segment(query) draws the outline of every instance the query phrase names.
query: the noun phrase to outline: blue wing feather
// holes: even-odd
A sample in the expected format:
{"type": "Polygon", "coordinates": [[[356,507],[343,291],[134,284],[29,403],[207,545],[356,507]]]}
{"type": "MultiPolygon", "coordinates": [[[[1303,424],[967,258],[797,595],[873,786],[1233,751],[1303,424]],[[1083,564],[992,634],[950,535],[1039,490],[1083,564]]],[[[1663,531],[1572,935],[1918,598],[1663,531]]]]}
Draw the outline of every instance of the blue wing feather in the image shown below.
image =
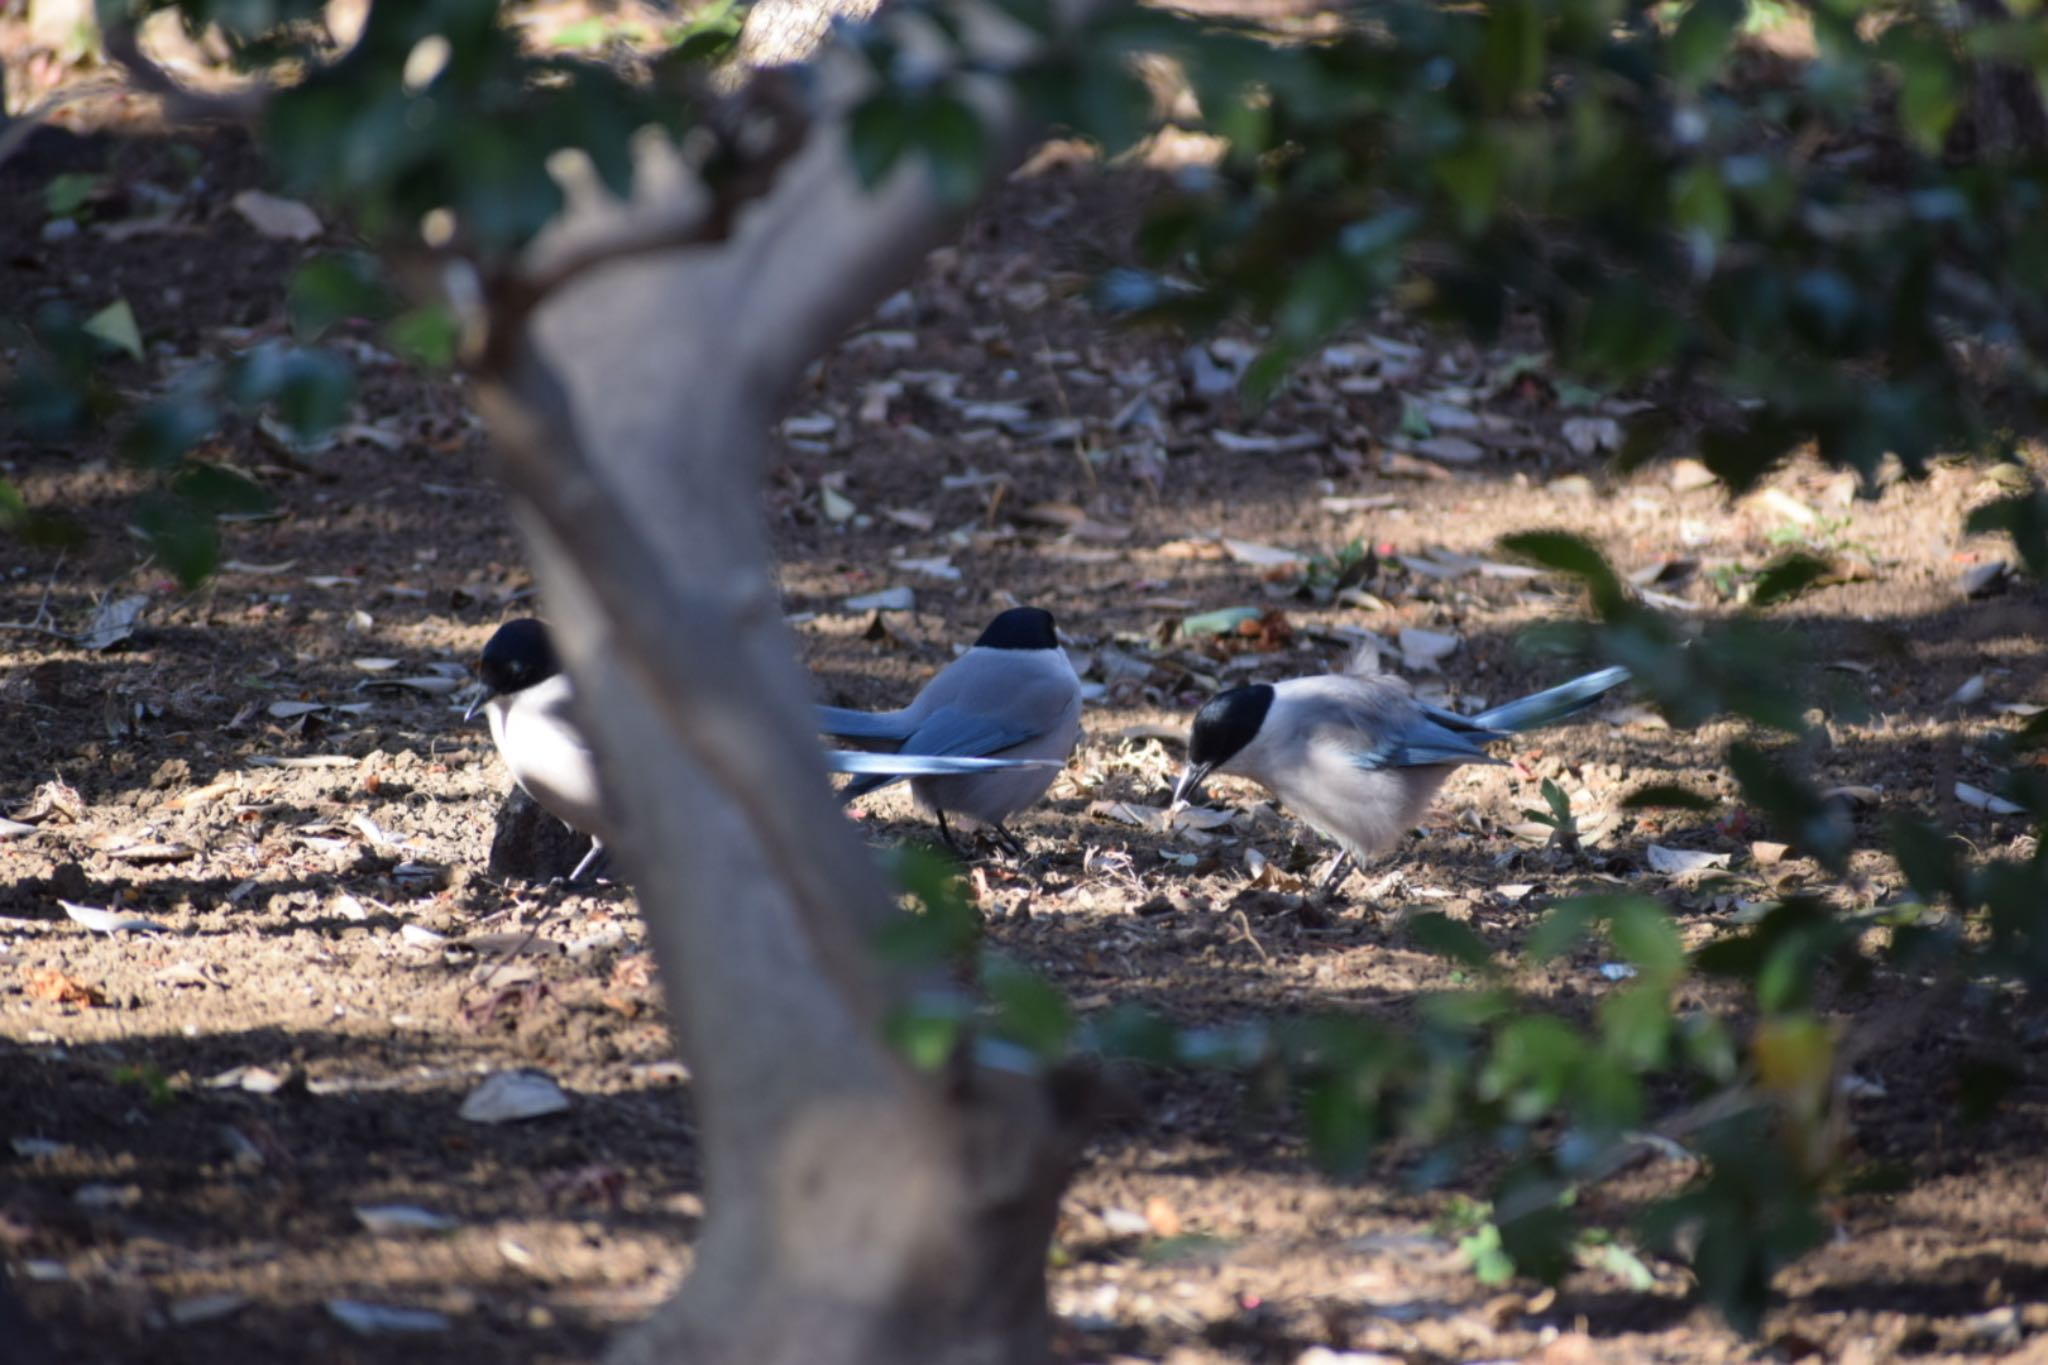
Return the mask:
{"type": "MultiPolygon", "coordinates": [[[[903,737],[899,752],[908,755],[958,756],[984,757],[1025,742],[1037,736],[1037,730],[1005,724],[997,718],[942,706],[930,713],[913,733],[903,737]]],[[[905,774],[861,776],[841,790],[842,797],[849,799],[903,780],[905,774]]]]}
{"type": "Polygon", "coordinates": [[[821,705],[815,707],[816,728],[823,733],[844,738],[872,740],[899,740],[905,737],[907,723],[901,712],[883,712],[873,713],[821,705]]]}
{"type": "Polygon", "coordinates": [[[1499,736],[1490,732],[1450,728],[1425,713],[1385,736],[1373,748],[1356,752],[1351,758],[1353,765],[1370,770],[1496,762],[1483,747],[1484,742],[1499,736]]]}

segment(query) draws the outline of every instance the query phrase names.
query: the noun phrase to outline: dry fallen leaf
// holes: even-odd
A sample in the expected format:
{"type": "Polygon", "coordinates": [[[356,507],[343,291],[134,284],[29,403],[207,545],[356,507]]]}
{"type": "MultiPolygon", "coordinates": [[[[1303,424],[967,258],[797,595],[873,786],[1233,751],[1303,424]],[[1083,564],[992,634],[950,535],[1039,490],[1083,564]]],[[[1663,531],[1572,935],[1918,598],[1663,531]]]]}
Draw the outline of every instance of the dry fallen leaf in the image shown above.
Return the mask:
{"type": "Polygon", "coordinates": [[[248,189],[237,194],[231,202],[235,210],[261,234],[272,239],[299,242],[309,241],[321,235],[324,227],[317,213],[304,203],[272,195],[256,189],[248,189]]]}
{"type": "Polygon", "coordinates": [[[553,1079],[537,1070],[496,1072],[470,1093],[461,1106],[460,1116],[470,1122],[493,1124],[529,1119],[566,1111],[571,1105],[570,1098],[553,1079]]]}
{"type": "Polygon", "coordinates": [[[1602,450],[1617,450],[1621,447],[1623,434],[1619,423],[1612,418],[1579,416],[1566,419],[1562,424],[1561,432],[1567,444],[1577,453],[1583,456],[1590,456],[1602,450]]]}
{"type": "Polygon", "coordinates": [[[1162,1196],[1154,1194],[1146,1202],[1143,1214],[1151,1230],[1156,1236],[1169,1239],[1179,1237],[1184,1229],[1183,1221],[1174,1206],[1162,1196]]]}
{"type": "Polygon", "coordinates": [[[1467,438],[1454,436],[1436,436],[1413,442],[1413,453],[1438,462],[1461,465],[1474,463],[1484,457],[1485,449],[1467,438]]]}
{"type": "Polygon", "coordinates": [[[1401,630],[1398,639],[1404,665],[1412,671],[1436,670],[1440,665],[1441,661],[1458,648],[1462,638],[1453,633],[1438,632],[1417,628],[1401,630]]]}
{"type": "Polygon", "coordinates": [[[131,638],[137,623],[150,602],[146,596],[137,595],[108,600],[103,603],[77,642],[80,648],[95,652],[104,651],[131,638]]]}
{"type": "Polygon", "coordinates": [[[1706,870],[1728,868],[1732,855],[1728,853],[1674,849],[1651,844],[1646,851],[1646,861],[1652,871],[1669,876],[1681,876],[1706,870]]]}
{"type": "Polygon", "coordinates": [[[1439,465],[1404,452],[1389,449],[1382,452],[1379,468],[1380,474],[1392,478],[1405,478],[1426,481],[1446,481],[1454,477],[1450,472],[1439,465]]]}
{"type": "Polygon", "coordinates": [[[26,822],[40,822],[54,815],[74,824],[83,817],[85,810],[83,800],[75,789],[57,778],[38,786],[26,804],[13,812],[14,819],[26,822]]]}
{"type": "Polygon", "coordinates": [[[148,864],[177,862],[197,856],[198,850],[181,842],[160,840],[132,843],[110,849],[109,856],[118,860],[138,864],[148,864]]]}
{"type": "Polygon", "coordinates": [[[1298,567],[1306,562],[1306,557],[1295,551],[1254,542],[1224,537],[1220,542],[1229,557],[1236,562],[1262,568],[1298,567]]]}
{"type": "Polygon", "coordinates": [[[87,1008],[101,1006],[106,1002],[98,990],[77,980],[57,968],[45,967],[31,971],[26,987],[26,993],[31,999],[46,1003],[79,1005],[87,1008]]]}

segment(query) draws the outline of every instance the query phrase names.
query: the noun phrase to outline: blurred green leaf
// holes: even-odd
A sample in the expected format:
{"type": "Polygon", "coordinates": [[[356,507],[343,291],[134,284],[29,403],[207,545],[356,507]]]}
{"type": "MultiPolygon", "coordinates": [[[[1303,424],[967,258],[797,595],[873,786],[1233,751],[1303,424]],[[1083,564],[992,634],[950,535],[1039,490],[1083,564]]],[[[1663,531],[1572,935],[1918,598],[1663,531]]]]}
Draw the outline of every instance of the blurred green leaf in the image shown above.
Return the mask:
{"type": "Polygon", "coordinates": [[[1306,1088],[1302,1102],[1311,1154],[1321,1168],[1340,1178],[1353,1178],[1364,1172],[1380,1133],[1377,1118],[1376,1095],[1360,1086],[1354,1073],[1343,1072],[1315,1081],[1306,1088]]]}
{"type": "Polygon", "coordinates": [[[54,176],[44,185],[43,198],[45,212],[52,218],[76,218],[98,196],[108,183],[108,176],[95,172],[64,172],[54,176]]]}
{"type": "Polygon", "coordinates": [[[196,385],[194,389],[175,389],[143,407],[120,438],[117,448],[123,460],[146,468],[169,469],[218,428],[219,414],[214,404],[196,385]]]}
{"type": "Polygon", "coordinates": [[[1677,784],[1653,783],[1635,789],[1624,796],[1619,804],[1621,809],[1682,809],[1709,813],[1718,808],[1719,802],[1714,798],[1677,784]]]}
{"type": "Polygon", "coordinates": [[[1832,872],[1842,873],[1846,868],[1853,828],[1841,807],[1825,800],[1809,784],[1787,772],[1774,758],[1750,744],[1737,743],[1727,750],[1727,761],[1748,799],[1764,812],[1779,836],[1832,872]]]}
{"type": "Polygon", "coordinates": [[[2030,570],[2038,577],[2048,577],[2048,497],[2037,489],[2022,494],[1988,503],[1973,510],[1966,519],[1966,530],[1972,534],[2004,533],[2009,536],[2030,570]]]}
{"type": "Polygon", "coordinates": [[[979,196],[982,188],[990,153],[979,116],[971,106],[959,98],[942,95],[923,102],[911,120],[912,135],[927,157],[941,201],[955,207],[967,207],[979,196]]]}
{"type": "Polygon", "coordinates": [[[388,315],[395,305],[376,258],[363,252],[321,256],[305,263],[293,275],[287,290],[286,311],[294,337],[303,342],[316,341],[337,323],[353,318],[377,319],[388,315]]]}
{"type": "Polygon", "coordinates": [[[1696,89],[1715,78],[1748,8],[1744,0],[1690,0],[1671,37],[1669,60],[1674,78],[1684,87],[1696,89]]]}
{"type": "Polygon", "coordinates": [[[911,144],[915,133],[910,104],[886,88],[870,95],[853,110],[848,126],[849,146],[853,166],[863,186],[870,190],[878,187],[911,144]]]}
{"type": "Polygon", "coordinates": [[[214,571],[219,557],[218,538],[211,513],[170,492],[157,490],[141,494],[134,507],[134,523],[154,557],[186,587],[196,587],[214,571]]]}
{"type": "Polygon", "coordinates": [[[386,329],[386,337],[393,349],[413,363],[435,370],[452,368],[457,355],[462,328],[450,309],[442,304],[427,304],[403,312],[391,320],[386,329]]]}
{"type": "Polygon", "coordinates": [[[1002,956],[991,956],[983,963],[982,984],[989,997],[993,1012],[991,1027],[996,1034],[1019,1044],[1044,1061],[1055,1061],[1065,1053],[1075,1025],[1063,993],[1043,977],[1002,956]]]}
{"type": "Polygon", "coordinates": [[[888,856],[888,869],[904,892],[920,908],[887,925],[879,936],[878,950],[885,960],[904,967],[935,966],[964,959],[979,942],[982,930],[980,918],[968,900],[955,862],[929,849],[905,845],[888,856]]]}
{"type": "Polygon", "coordinates": [[[1899,816],[1891,822],[1889,832],[1893,851],[1910,885],[1930,905],[1937,905],[1944,899],[1966,901],[1965,881],[1958,848],[1947,834],[1922,821],[1899,816]]]}
{"type": "Polygon", "coordinates": [[[1564,532],[1522,532],[1503,537],[1500,543],[1504,552],[1577,578],[1587,586],[1596,611],[1603,616],[1610,616],[1619,610],[1626,600],[1620,580],[1602,554],[1583,538],[1564,532]]]}
{"type": "Polygon", "coordinates": [[[1524,951],[1530,962],[1543,963],[1574,950],[1598,922],[1598,911],[1595,901],[1589,897],[1574,897],[1555,904],[1537,924],[1528,937],[1524,951]]]}
{"type": "Polygon", "coordinates": [[[1756,607],[1769,607],[1795,600],[1809,588],[1833,571],[1833,565],[1827,561],[1811,555],[1795,552],[1781,557],[1758,574],[1750,600],[1756,607]]]}
{"type": "Polygon", "coordinates": [[[1487,976],[1498,974],[1500,968],[1487,944],[1467,925],[1434,911],[1412,914],[1404,924],[1408,933],[1425,950],[1487,976]]]}
{"type": "Polygon", "coordinates": [[[82,326],[85,332],[137,360],[143,359],[143,345],[132,309],[125,299],[118,299],[88,319],[82,326]]]}
{"type": "Polygon", "coordinates": [[[1543,79],[1545,64],[1545,35],[1543,18],[1533,0],[1492,0],[1485,8],[1484,34],[1476,75],[1489,107],[1498,110],[1509,108],[1521,97],[1535,93],[1543,79]]]}
{"type": "Polygon", "coordinates": [[[953,993],[938,993],[915,998],[890,1013],[884,1024],[885,1041],[920,1070],[935,1071],[949,1062],[956,1054],[967,1034],[972,1011],[965,1000],[953,993]]]}
{"type": "Polygon", "coordinates": [[[270,510],[274,501],[267,490],[239,472],[220,465],[188,462],[171,481],[170,490],[202,514],[210,515],[262,513],[270,510]]]}
{"type": "Polygon", "coordinates": [[[279,418],[303,439],[312,439],[326,434],[346,419],[354,393],[353,368],[337,355],[321,350],[300,350],[290,354],[271,400],[279,418]]]}
{"type": "Polygon", "coordinates": [[[1646,978],[1668,985],[1683,971],[1686,951],[1668,908],[1651,897],[1635,895],[1601,896],[1594,901],[1597,914],[1606,921],[1616,949],[1643,972],[1646,978]]]}

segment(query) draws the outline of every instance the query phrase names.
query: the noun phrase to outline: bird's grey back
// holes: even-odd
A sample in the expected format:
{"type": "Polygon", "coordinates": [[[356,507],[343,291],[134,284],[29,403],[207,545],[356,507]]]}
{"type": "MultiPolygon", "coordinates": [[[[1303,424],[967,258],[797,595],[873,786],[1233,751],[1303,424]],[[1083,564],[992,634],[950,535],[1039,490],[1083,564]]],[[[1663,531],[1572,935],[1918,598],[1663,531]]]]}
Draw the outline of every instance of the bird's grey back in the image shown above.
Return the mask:
{"type": "Polygon", "coordinates": [[[906,710],[906,715],[917,721],[946,706],[978,714],[999,715],[1016,728],[1038,735],[1054,731],[1079,715],[1080,701],[1075,674],[1062,650],[1007,650],[972,648],[935,676],[906,710]]]}

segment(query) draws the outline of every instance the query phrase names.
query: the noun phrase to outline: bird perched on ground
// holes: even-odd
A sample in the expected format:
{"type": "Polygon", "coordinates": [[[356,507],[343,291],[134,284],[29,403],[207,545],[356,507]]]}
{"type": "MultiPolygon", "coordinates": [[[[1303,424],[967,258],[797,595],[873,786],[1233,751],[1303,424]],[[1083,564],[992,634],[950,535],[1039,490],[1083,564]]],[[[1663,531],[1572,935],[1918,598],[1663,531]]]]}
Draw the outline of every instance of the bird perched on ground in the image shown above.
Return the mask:
{"type": "MultiPolygon", "coordinates": [[[[572,680],[561,668],[545,624],[525,617],[503,624],[485,645],[477,669],[484,691],[468,709],[465,720],[487,711],[493,741],[519,786],[546,810],[593,840],[592,847],[568,878],[573,883],[585,876],[603,857],[610,835],[595,755],[574,718],[572,680]]],[[[827,750],[828,766],[881,782],[936,775],[1011,775],[1022,771],[1048,782],[1060,763],[1021,761],[1032,758],[935,757],[827,750]]]]}
{"type": "MultiPolygon", "coordinates": [[[[818,706],[818,729],[838,738],[889,744],[896,755],[975,756],[1041,761],[1051,766],[1020,771],[911,779],[914,798],[936,816],[942,838],[957,849],[947,819],[950,813],[986,827],[1007,846],[1017,847],[1003,822],[1043,796],[1079,741],[1082,698],[1080,681],[1057,638],[1053,614],[1040,608],[1018,607],[1000,613],[965,653],[931,679],[909,705],[894,711],[872,713],[818,706]]],[[[899,780],[880,774],[858,778],[841,792],[849,800],[899,780]]]]}
{"type": "Polygon", "coordinates": [[[1326,895],[1340,884],[1352,863],[1361,863],[1396,843],[1421,817],[1451,769],[1469,763],[1495,763],[1483,745],[1566,718],[1630,679],[1627,669],[1612,667],[1469,717],[1419,703],[1403,683],[1391,677],[1350,672],[1234,688],[1211,699],[1197,714],[1190,734],[1187,766],[1172,793],[1175,808],[1195,797],[1212,772],[1236,773],[1262,785],[1303,820],[1339,845],[1341,853],[1319,891],[1326,895]]]}

